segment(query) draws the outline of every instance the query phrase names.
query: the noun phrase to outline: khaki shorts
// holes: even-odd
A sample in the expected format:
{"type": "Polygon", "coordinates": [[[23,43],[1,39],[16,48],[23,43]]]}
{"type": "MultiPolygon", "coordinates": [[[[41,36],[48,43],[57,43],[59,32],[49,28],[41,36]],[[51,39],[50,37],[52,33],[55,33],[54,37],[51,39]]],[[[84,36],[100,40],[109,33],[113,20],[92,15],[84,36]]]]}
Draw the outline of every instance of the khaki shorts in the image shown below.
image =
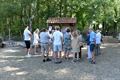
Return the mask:
{"type": "Polygon", "coordinates": [[[49,44],[45,43],[41,43],[41,52],[44,54],[48,54],[49,46],[49,44]]]}

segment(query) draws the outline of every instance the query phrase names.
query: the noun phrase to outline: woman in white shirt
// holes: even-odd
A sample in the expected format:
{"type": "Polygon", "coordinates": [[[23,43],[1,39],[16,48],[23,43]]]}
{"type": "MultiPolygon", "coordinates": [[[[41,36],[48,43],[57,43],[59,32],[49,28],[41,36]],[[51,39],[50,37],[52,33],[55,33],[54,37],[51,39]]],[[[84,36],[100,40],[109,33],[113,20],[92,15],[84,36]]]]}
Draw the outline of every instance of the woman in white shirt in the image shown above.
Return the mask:
{"type": "Polygon", "coordinates": [[[36,50],[39,44],[38,42],[39,40],[39,34],[38,36],[39,32],[39,29],[36,29],[34,32],[34,38],[33,42],[34,48],[34,52],[36,55],[36,50]]]}

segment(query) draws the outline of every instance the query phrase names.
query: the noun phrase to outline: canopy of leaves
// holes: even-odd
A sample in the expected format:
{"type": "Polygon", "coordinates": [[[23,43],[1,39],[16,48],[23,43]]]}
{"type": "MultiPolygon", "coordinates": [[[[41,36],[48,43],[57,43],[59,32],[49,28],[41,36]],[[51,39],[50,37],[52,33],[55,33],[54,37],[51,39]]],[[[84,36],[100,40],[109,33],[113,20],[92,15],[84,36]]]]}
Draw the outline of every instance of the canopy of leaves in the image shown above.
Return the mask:
{"type": "Polygon", "coordinates": [[[24,26],[29,24],[30,23],[30,19],[33,14],[34,16],[34,18],[32,19],[32,26],[33,30],[37,28],[40,28],[47,27],[46,20],[50,17],[75,17],[77,18],[77,22],[76,27],[78,27],[78,29],[83,30],[87,28],[94,20],[95,22],[95,29],[96,29],[100,28],[98,26],[100,23],[103,24],[103,32],[107,31],[110,32],[112,31],[117,32],[120,30],[120,0],[0,0],[0,27],[0,34],[4,36],[7,36],[8,34],[8,28],[10,28],[13,36],[21,36],[22,38],[23,29],[24,31],[24,26]]]}

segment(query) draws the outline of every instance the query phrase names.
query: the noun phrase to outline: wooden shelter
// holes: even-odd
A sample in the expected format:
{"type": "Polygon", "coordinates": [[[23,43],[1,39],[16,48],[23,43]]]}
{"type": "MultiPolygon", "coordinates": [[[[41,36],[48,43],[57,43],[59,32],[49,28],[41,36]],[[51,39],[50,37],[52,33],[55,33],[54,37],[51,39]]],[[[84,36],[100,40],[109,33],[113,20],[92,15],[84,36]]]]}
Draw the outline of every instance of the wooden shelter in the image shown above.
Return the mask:
{"type": "Polygon", "coordinates": [[[57,26],[55,25],[60,26],[65,26],[73,28],[75,28],[76,22],[77,22],[76,18],[73,18],[64,17],[60,18],[49,18],[47,21],[48,26],[57,26]]]}

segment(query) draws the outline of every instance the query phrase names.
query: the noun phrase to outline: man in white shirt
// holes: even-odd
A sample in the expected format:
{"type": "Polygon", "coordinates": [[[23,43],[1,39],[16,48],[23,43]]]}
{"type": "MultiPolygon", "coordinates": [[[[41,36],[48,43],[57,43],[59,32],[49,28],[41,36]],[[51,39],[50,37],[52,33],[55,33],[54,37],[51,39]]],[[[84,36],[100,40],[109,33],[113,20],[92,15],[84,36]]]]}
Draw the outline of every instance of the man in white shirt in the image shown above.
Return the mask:
{"type": "Polygon", "coordinates": [[[61,56],[62,46],[63,40],[63,36],[62,32],[58,31],[61,29],[58,27],[57,27],[55,32],[53,34],[53,47],[54,55],[55,63],[61,63],[62,61],[61,60],[61,56]]]}
{"type": "Polygon", "coordinates": [[[101,54],[100,48],[101,42],[101,34],[99,30],[97,30],[96,33],[96,44],[95,55],[97,56],[101,54]]]}
{"type": "Polygon", "coordinates": [[[23,36],[24,34],[24,40],[26,45],[27,51],[26,50],[27,54],[26,57],[31,57],[30,52],[30,43],[32,34],[31,33],[29,30],[29,27],[27,26],[24,31],[23,36]]]}

